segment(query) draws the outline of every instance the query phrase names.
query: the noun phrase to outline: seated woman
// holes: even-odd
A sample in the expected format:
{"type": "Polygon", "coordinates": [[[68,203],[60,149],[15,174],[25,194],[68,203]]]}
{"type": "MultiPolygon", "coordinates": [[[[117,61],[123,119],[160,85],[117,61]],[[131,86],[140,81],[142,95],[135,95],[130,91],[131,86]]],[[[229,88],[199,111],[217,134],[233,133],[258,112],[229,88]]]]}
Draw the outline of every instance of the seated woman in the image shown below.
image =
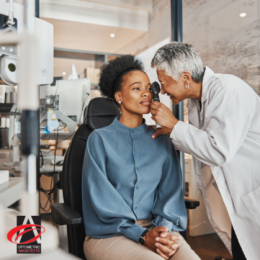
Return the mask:
{"type": "Polygon", "coordinates": [[[174,147],[167,135],[162,135],[155,139],[151,139],[155,131],[144,123],[143,114],[149,113],[152,99],[151,84],[147,75],[143,70],[143,64],[130,55],[126,55],[111,61],[103,67],[99,85],[103,94],[112,99],[120,106],[121,116],[115,118],[112,124],[106,127],[93,131],[89,137],[87,142],[82,175],[82,192],[83,214],[86,236],[84,244],[84,252],[87,260],[138,260],[144,259],[155,260],[166,259],[191,260],[199,258],[180,235],[177,231],[185,231],[187,224],[187,218],[182,189],[182,176],[179,161],[174,147]]]}

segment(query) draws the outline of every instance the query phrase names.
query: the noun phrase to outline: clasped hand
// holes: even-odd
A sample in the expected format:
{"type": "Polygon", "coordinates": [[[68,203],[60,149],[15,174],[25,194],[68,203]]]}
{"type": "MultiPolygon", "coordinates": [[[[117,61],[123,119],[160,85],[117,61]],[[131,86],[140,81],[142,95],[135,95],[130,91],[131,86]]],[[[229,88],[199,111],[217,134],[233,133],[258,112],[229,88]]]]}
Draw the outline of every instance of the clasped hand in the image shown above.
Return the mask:
{"type": "Polygon", "coordinates": [[[177,240],[181,240],[183,238],[179,235],[171,235],[167,228],[160,226],[161,227],[156,227],[154,228],[150,231],[146,233],[145,238],[145,246],[157,253],[165,259],[169,259],[172,255],[174,255],[177,249],[179,248],[180,244],[177,240]]]}

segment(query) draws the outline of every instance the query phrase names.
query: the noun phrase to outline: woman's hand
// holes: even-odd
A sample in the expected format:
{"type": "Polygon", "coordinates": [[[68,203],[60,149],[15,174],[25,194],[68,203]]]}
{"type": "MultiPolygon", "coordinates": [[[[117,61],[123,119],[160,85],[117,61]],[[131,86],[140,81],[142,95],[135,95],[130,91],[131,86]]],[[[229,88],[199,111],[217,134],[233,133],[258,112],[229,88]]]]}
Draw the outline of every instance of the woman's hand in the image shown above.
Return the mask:
{"type": "Polygon", "coordinates": [[[155,227],[151,230],[146,233],[145,238],[145,246],[152,250],[152,251],[156,252],[157,247],[155,246],[156,242],[156,237],[159,237],[161,232],[165,233],[166,232],[169,230],[163,226],[158,226],[160,227],[155,227]]]}
{"type": "Polygon", "coordinates": [[[179,240],[182,238],[179,236],[173,236],[169,233],[165,227],[161,226],[160,227],[156,227],[154,228],[146,234],[145,239],[145,246],[146,246],[153,251],[157,253],[165,259],[167,259],[174,254],[179,246],[179,242],[175,243],[175,240],[179,240]]]}
{"type": "Polygon", "coordinates": [[[157,244],[156,242],[157,249],[157,253],[164,258],[167,259],[176,253],[177,249],[180,247],[180,243],[176,240],[181,240],[182,238],[181,236],[177,235],[172,235],[168,232],[161,232],[160,235],[160,237],[156,237],[157,244]],[[170,253],[166,253],[170,251],[168,250],[172,250],[171,251],[170,253]]]}

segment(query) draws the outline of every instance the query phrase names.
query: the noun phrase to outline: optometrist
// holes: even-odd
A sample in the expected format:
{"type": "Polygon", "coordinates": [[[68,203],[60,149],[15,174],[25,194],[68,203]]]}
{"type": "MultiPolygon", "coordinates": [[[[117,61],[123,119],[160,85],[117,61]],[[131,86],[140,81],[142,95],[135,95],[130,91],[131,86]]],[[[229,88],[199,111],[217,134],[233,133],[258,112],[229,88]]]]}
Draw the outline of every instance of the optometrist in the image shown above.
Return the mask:
{"type": "Polygon", "coordinates": [[[160,48],[156,53],[152,61],[152,66],[157,69],[158,78],[161,84],[161,93],[169,95],[175,105],[188,98],[189,124],[177,120],[170,109],[158,102],[152,102],[151,107],[152,118],[163,128],[153,135],[153,139],[162,134],[168,134],[176,148],[185,153],[192,154],[197,182],[206,206],[208,217],[213,227],[228,249],[233,255],[234,260],[260,260],[260,99],[253,89],[246,83],[238,77],[227,74],[215,74],[211,69],[203,66],[200,56],[192,46],[184,43],[173,42],[160,48]]]}

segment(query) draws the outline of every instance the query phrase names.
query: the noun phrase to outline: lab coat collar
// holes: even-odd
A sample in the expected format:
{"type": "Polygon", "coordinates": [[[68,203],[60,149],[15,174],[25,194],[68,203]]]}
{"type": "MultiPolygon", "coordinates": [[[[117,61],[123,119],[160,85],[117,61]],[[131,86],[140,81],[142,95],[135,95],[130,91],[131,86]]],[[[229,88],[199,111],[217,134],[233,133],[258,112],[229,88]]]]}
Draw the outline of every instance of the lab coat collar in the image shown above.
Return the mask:
{"type": "MultiPolygon", "coordinates": [[[[205,66],[204,69],[204,74],[202,82],[202,92],[201,103],[203,104],[207,99],[207,93],[208,81],[209,81],[211,77],[214,73],[209,67],[205,66]]],[[[194,99],[189,98],[186,106],[188,108],[192,108],[195,103],[196,103],[194,99]],[[194,100],[194,104],[193,102],[194,100]]]]}
{"type": "Polygon", "coordinates": [[[204,66],[204,74],[202,82],[202,93],[201,102],[202,106],[203,104],[207,99],[207,97],[208,89],[207,89],[209,85],[208,82],[211,78],[214,73],[210,68],[206,66],[205,68],[204,66]]]}
{"type": "Polygon", "coordinates": [[[204,104],[207,99],[208,95],[208,91],[209,81],[214,73],[208,66],[204,67],[204,74],[202,82],[202,89],[201,106],[201,110],[199,109],[198,105],[198,101],[194,99],[188,99],[187,105],[186,105],[189,111],[189,120],[192,124],[196,125],[195,122],[196,121],[194,117],[197,112],[195,111],[199,110],[198,111],[200,110],[199,115],[201,122],[204,112],[204,104]]]}
{"type": "Polygon", "coordinates": [[[112,127],[121,132],[125,134],[128,134],[133,136],[142,134],[146,132],[149,128],[145,123],[145,119],[143,119],[143,121],[141,125],[137,127],[133,128],[128,127],[124,125],[119,121],[120,117],[121,116],[116,116],[114,120],[111,125],[112,127]]]}

